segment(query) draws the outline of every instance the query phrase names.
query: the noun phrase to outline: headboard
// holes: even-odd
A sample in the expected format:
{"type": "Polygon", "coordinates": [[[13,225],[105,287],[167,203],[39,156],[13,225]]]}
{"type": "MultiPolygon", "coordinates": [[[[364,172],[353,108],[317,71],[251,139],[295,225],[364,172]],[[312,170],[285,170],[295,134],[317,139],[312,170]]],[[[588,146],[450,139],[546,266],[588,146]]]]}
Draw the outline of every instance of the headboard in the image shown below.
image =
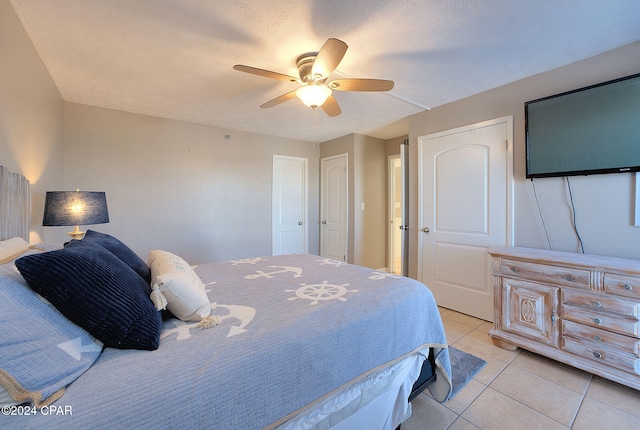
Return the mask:
{"type": "Polygon", "coordinates": [[[14,237],[21,237],[29,242],[29,236],[31,216],[31,198],[29,182],[25,177],[20,174],[11,172],[6,167],[0,166],[0,241],[14,237]]]}

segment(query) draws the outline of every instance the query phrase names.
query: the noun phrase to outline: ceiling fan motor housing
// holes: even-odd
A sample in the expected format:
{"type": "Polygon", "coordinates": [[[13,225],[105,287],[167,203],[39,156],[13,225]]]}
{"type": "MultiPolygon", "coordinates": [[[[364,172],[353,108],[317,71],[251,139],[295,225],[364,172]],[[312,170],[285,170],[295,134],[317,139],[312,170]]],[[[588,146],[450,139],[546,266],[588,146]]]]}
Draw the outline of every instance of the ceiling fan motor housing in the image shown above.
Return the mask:
{"type": "Polygon", "coordinates": [[[312,67],[317,56],[318,52],[311,52],[300,55],[297,59],[296,62],[300,78],[303,83],[313,83],[322,78],[322,76],[318,76],[314,77],[312,74],[312,67]]]}

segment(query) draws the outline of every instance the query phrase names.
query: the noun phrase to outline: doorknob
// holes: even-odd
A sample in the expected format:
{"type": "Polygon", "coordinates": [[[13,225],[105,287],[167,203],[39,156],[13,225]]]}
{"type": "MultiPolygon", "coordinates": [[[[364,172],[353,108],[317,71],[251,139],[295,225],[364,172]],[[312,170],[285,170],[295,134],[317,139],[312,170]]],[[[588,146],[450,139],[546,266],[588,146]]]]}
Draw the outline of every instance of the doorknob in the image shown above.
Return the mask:
{"type": "Polygon", "coordinates": [[[431,230],[427,227],[425,227],[421,230],[425,233],[429,233],[430,231],[431,230]]]}
{"type": "Polygon", "coordinates": [[[327,221],[322,221],[322,224],[327,224],[327,221]]]}
{"type": "Polygon", "coordinates": [[[298,223],[299,226],[303,225],[303,224],[300,220],[298,223]]]}

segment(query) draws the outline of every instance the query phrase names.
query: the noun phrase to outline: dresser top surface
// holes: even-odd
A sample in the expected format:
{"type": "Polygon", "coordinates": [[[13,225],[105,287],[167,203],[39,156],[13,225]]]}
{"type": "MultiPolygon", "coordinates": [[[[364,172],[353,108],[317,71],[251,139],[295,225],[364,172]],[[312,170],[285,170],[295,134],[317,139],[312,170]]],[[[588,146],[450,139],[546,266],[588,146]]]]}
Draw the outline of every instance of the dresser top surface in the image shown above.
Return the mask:
{"type": "Polygon", "coordinates": [[[487,252],[493,257],[499,257],[518,260],[523,260],[545,264],[560,265],[574,267],[588,268],[595,270],[604,270],[633,275],[640,276],[640,260],[608,256],[604,256],[591,254],[585,254],[520,247],[490,247],[487,252]]]}

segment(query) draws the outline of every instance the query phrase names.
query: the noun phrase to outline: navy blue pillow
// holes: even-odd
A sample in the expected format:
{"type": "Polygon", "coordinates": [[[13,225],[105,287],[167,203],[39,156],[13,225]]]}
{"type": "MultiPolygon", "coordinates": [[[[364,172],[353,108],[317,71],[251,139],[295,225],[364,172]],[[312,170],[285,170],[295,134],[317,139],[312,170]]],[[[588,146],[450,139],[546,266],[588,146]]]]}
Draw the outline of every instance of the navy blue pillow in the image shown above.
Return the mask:
{"type": "Polygon", "coordinates": [[[158,348],[162,320],[161,315],[150,299],[150,286],[132,269],[113,254],[98,244],[82,241],[73,240],[60,250],[26,256],[16,260],[15,264],[30,287],[45,298],[70,320],[86,330],[107,346],[123,349],[135,349],[154,350],[158,348]]]}
{"type": "Polygon", "coordinates": [[[151,273],[150,269],[143,260],[128,247],[118,239],[110,235],[91,230],[87,230],[83,240],[94,242],[102,246],[111,252],[130,267],[137,273],[149,284],[151,279],[151,273]]]}

